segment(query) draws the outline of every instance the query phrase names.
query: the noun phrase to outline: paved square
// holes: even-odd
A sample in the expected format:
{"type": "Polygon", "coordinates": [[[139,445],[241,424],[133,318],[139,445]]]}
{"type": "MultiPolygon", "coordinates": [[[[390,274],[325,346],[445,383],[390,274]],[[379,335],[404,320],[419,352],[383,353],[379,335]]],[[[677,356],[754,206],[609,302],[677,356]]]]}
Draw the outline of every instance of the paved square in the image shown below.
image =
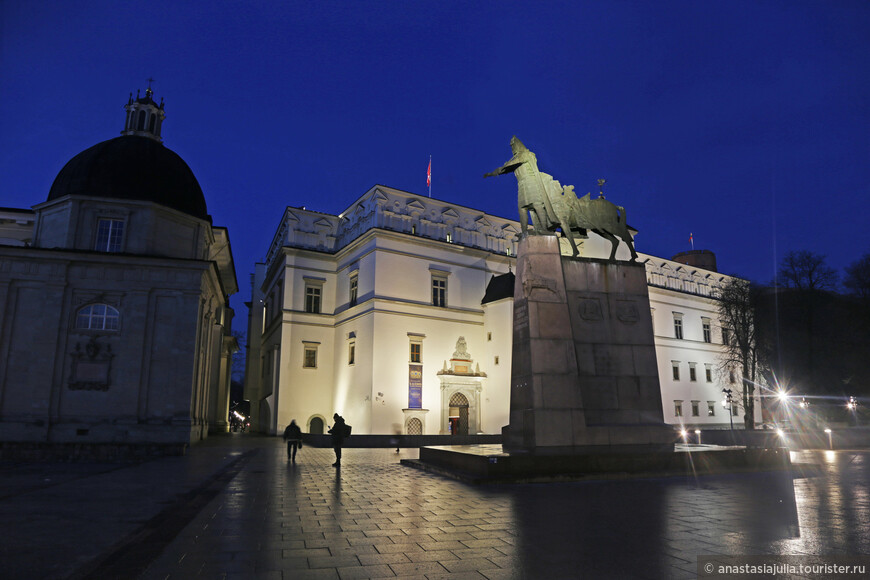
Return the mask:
{"type": "Polygon", "coordinates": [[[806,451],[793,453],[793,472],[545,484],[473,486],[400,465],[399,458],[417,457],[418,450],[346,449],[340,472],[332,467],[332,450],[304,447],[295,466],[287,464],[283,444],[276,438],[242,435],[212,438],[193,448],[187,456],[161,459],[139,464],[0,464],[0,515],[9,530],[0,546],[0,566],[5,576],[19,578],[271,579],[444,578],[696,578],[698,555],[787,554],[870,554],[870,451],[806,451]]]}
{"type": "Polygon", "coordinates": [[[143,574],[148,579],[204,577],[251,578],[488,578],[695,578],[698,554],[870,554],[870,496],[867,452],[796,452],[794,477],[787,473],[742,474],[711,477],[475,487],[401,466],[394,450],[346,450],[341,471],[331,468],[332,450],[304,448],[296,466],[287,465],[281,445],[266,445],[143,574]]]}

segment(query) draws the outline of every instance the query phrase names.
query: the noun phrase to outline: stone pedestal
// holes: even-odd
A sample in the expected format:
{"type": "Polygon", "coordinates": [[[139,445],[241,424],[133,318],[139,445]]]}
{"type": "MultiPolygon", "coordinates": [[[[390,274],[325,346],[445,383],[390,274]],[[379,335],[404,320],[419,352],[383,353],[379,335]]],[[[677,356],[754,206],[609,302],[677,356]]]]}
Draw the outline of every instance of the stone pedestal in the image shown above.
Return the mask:
{"type": "Polygon", "coordinates": [[[645,269],[642,264],[562,256],[556,236],[528,236],[519,242],[515,290],[510,425],[504,429],[504,451],[554,454],[673,449],[674,431],[664,424],[645,269]]]}

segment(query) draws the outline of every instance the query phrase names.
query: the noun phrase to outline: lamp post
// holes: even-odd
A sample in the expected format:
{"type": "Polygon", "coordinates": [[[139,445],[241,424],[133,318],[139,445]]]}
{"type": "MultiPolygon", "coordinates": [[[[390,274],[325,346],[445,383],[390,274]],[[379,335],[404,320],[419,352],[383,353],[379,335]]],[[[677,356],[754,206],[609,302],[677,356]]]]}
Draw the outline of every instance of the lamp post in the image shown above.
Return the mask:
{"type": "Polygon", "coordinates": [[[726,396],[725,403],[727,406],[727,412],[729,416],[730,427],[733,432],[733,398],[731,389],[722,389],[722,391],[726,396]]]}
{"type": "Polygon", "coordinates": [[[853,424],[856,426],[858,425],[858,419],[857,410],[858,402],[854,396],[850,396],[848,401],[846,405],[847,409],[851,412],[853,424]]]}

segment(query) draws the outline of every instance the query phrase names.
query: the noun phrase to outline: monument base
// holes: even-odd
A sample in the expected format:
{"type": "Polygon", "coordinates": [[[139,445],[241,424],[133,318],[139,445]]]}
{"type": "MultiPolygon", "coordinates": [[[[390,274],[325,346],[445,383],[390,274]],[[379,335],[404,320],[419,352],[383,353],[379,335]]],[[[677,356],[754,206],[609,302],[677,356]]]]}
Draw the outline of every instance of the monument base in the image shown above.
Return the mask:
{"type": "Polygon", "coordinates": [[[549,482],[595,479],[619,479],[670,476],[692,476],[725,473],[782,470],[791,468],[788,448],[752,448],[678,444],[675,449],[652,451],[648,449],[629,450],[623,447],[616,453],[598,450],[586,453],[572,452],[568,454],[542,453],[505,453],[500,445],[437,446],[420,448],[419,460],[403,459],[402,464],[473,484],[549,482]]]}
{"type": "Polygon", "coordinates": [[[515,287],[509,425],[502,434],[506,451],[544,455],[583,453],[599,447],[606,453],[662,448],[675,442],[674,429],[663,422],[662,403],[645,265],[641,264],[561,256],[558,238],[551,236],[526,236],[518,245],[515,287]]]}

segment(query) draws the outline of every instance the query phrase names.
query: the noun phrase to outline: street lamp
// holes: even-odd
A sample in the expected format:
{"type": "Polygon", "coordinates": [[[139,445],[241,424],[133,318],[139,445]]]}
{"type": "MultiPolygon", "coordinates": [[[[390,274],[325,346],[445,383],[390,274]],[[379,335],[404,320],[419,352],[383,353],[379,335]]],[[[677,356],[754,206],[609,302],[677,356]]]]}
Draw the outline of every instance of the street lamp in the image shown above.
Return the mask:
{"type": "Polygon", "coordinates": [[[730,426],[733,432],[733,401],[732,390],[723,388],[722,391],[725,395],[726,398],[723,404],[727,406],[727,411],[729,416],[730,426]]]}
{"type": "Polygon", "coordinates": [[[857,406],[857,402],[854,396],[850,396],[846,406],[850,411],[854,411],[855,410],[857,406]]]}
{"type": "Polygon", "coordinates": [[[829,440],[829,448],[833,450],[832,441],[832,430],[829,428],[825,428],[824,431],[827,435],[829,440]]]}
{"type": "Polygon", "coordinates": [[[697,428],[694,432],[697,438],[697,444],[701,445],[701,431],[698,429],[697,428]]]}

